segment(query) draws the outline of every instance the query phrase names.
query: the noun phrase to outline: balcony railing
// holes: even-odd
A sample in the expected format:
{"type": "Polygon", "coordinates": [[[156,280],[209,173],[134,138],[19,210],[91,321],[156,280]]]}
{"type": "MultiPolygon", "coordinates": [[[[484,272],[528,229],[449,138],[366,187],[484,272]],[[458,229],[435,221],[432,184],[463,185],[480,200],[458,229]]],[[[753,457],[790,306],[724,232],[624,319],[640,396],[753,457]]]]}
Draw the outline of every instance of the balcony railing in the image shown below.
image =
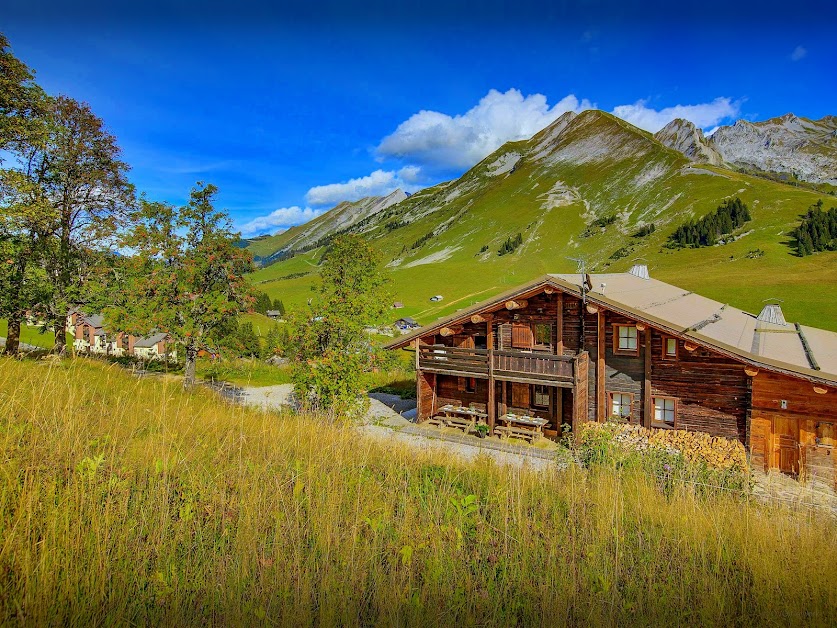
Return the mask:
{"type": "Polygon", "coordinates": [[[489,351],[482,349],[474,349],[431,346],[421,346],[419,350],[419,368],[426,371],[455,374],[460,374],[468,376],[487,378],[489,374],[489,351]]]}
{"type": "Polygon", "coordinates": [[[421,346],[419,350],[419,368],[424,371],[463,376],[486,378],[492,375],[499,379],[523,379],[532,381],[573,383],[575,377],[574,366],[574,356],[558,355],[536,352],[458,348],[438,346],[421,346]]]}
{"type": "Polygon", "coordinates": [[[494,376],[498,378],[514,378],[522,374],[534,379],[573,381],[574,376],[573,357],[546,353],[496,350],[492,352],[494,376]]]}

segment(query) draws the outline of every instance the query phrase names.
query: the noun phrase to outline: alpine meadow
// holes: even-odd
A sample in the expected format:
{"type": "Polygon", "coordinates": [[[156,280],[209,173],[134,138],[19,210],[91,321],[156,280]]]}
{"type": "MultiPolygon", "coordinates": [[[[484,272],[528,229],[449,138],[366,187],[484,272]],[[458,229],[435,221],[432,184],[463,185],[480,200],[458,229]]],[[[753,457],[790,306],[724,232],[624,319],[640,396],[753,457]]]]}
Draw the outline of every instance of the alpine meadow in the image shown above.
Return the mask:
{"type": "Polygon", "coordinates": [[[574,3],[426,1],[411,5],[363,0],[296,3],[65,3],[46,1],[4,5],[0,36],[0,626],[834,626],[837,612],[837,87],[837,11],[819,0],[627,4],[608,0],[574,3]]]}

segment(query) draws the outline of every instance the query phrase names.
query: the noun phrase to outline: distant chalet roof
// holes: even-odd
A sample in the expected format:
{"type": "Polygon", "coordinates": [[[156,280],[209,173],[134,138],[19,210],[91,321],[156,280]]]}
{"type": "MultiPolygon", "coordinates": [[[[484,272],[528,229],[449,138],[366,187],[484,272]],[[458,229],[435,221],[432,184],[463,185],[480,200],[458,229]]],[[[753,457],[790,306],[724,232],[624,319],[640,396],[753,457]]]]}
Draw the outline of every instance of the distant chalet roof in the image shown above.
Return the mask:
{"type": "Polygon", "coordinates": [[[99,329],[103,327],[104,320],[102,315],[85,315],[82,317],[82,321],[87,324],[94,328],[99,329]]]}
{"type": "MultiPolygon", "coordinates": [[[[585,293],[588,303],[601,305],[669,332],[753,364],[788,372],[833,385],[837,384],[837,333],[797,324],[780,324],[777,317],[758,316],[652,278],[645,279],[629,273],[590,274],[591,288],[585,293]]],[[[505,301],[516,296],[539,293],[545,286],[553,286],[580,297],[584,276],[579,274],[550,274],[464,309],[404,336],[388,344],[386,348],[399,348],[407,345],[416,338],[426,335],[454,322],[468,320],[473,313],[501,309],[505,301]]]]}
{"type": "Polygon", "coordinates": [[[150,348],[158,343],[167,339],[169,334],[163,333],[158,333],[147,337],[137,339],[134,344],[134,348],[150,348]]]}
{"type": "Polygon", "coordinates": [[[396,323],[402,322],[413,326],[419,326],[418,324],[413,318],[409,317],[404,317],[397,320],[396,323]]]}
{"type": "Polygon", "coordinates": [[[278,316],[276,317],[281,316],[281,311],[279,310],[267,310],[265,314],[269,317],[278,316]]]}
{"type": "Polygon", "coordinates": [[[404,307],[403,302],[397,301],[395,301],[392,307],[395,308],[402,308],[404,307]]]}

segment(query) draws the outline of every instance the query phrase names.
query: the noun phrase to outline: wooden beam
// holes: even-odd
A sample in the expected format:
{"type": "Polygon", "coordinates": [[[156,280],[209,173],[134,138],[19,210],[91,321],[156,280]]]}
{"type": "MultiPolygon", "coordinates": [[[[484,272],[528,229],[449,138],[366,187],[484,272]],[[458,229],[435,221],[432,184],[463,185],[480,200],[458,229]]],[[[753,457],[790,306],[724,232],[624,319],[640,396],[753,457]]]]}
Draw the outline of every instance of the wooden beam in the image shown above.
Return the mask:
{"type": "Polygon", "coordinates": [[[463,330],[463,326],[455,326],[453,327],[444,327],[440,330],[439,334],[444,337],[448,337],[459,333],[463,330]]]}
{"type": "Polygon", "coordinates": [[[548,295],[554,294],[555,290],[553,287],[549,286],[548,286],[544,288],[544,293],[548,295]]]}
{"type": "Polygon", "coordinates": [[[557,327],[556,350],[556,355],[562,355],[564,350],[563,333],[564,324],[563,309],[563,292],[559,292],[556,299],[557,301],[557,314],[556,319],[557,327]]]}
{"type": "Polygon", "coordinates": [[[813,388],[814,392],[818,394],[825,394],[828,392],[827,388],[819,386],[814,385],[813,388]]]}
{"type": "Polygon", "coordinates": [[[492,434],[496,420],[496,385],[493,373],[493,350],[489,347],[488,357],[489,363],[488,393],[487,410],[487,421],[489,428],[489,430],[492,434]]]}
{"type": "Polygon", "coordinates": [[[471,323],[476,324],[478,324],[486,321],[486,319],[483,315],[477,314],[473,314],[470,318],[471,323]]]}
{"type": "Polygon", "coordinates": [[[652,362],[652,330],[648,327],[644,333],[645,338],[644,359],[644,368],[643,391],[642,399],[643,405],[642,426],[650,428],[653,409],[652,404],[651,368],[652,362]]]}
{"type": "Polygon", "coordinates": [[[689,341],[685,341],[684,343],[684,347],[686,351],[692,352],[699,347],[698,346],[697,344],[689,341]]]}
{"type": "Polygon", "coordinates": [[[599,313],[599,309],[598,306],[592,304],[588,304],[586,307],[587,312],[590,314],[595,314],[599,313]]]}
{"type": "Polygon", "coordinates": [[[597,354],[596,377],[596,419],[599,423],[606,421],[605,369],[605,319],[604,312],[598,310],[597,315],[597,354]]]}
{"type": "Polygon", "coordinates": [[[511,310],[515,310],[525,308],[528,304],[528,300],[524,299],[520,299],[516,300],[510,300],[505,302],[506,309],[511,310]]]}
{"type": "Polygon", "coordinates": [[[759,373],[759,369],[755,367],[751,366],[747,366],[744,370],[745,374],[750,377],[754,377],[759,373]]]}

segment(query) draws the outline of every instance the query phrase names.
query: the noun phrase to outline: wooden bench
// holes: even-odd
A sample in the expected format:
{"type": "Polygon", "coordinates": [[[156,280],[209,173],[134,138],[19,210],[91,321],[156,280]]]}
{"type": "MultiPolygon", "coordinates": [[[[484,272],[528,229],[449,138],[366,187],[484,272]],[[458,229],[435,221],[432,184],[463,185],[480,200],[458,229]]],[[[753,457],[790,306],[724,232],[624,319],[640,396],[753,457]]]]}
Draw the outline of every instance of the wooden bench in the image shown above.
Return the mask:
{"type": "Polygon", "coordinates": [[[494,434],[507,438],[516,438],[532,442],[541,436],[538,431],[524,428],[505,426],[494,426],[494,434]]]}
{"type": "Polygon", "coordinates": [[[473,431],[476,421],[473,419],[469,419],[456,417],[437,415],[426,421],[426,424],[439,427],[441,429],[447,427],[461,430],[467,434],[473,431]]]}

